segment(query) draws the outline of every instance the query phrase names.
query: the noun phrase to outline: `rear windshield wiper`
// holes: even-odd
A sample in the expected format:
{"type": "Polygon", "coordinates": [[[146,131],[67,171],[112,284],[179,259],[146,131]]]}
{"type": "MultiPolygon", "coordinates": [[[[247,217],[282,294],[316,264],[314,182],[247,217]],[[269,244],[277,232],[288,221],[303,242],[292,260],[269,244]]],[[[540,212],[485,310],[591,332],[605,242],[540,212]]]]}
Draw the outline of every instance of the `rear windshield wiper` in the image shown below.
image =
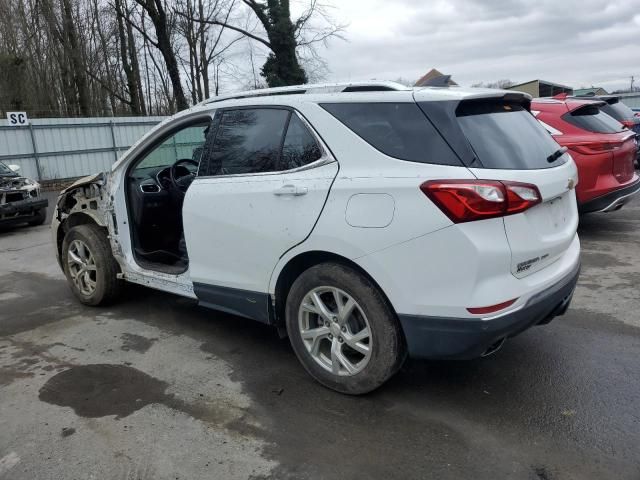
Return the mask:
{"type": "Polygon", "coordinates": [[[547,157],[547,162],[552,163],[562,156],[562,155],[568,151],[568,147],[561,147],[556,151],[552,154],[547,157]]]}

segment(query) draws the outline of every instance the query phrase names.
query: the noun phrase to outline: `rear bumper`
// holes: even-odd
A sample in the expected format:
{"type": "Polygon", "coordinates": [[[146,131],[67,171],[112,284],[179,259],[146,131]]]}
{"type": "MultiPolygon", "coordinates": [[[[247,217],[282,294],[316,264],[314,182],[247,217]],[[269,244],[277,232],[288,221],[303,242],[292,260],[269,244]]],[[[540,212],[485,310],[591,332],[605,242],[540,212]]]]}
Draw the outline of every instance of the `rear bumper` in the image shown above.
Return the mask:
{"type": "Polygon", "coordinates": [[[25,222],[39,210],[48,206],[48,200],[45,198],[36,197],[0,205],[0,224],[16,223],[25,222]]]}
{"type": "Polygon", "coordinates": [[[624,187],[615,190],[607,194],[595,198],[579,205],[579,211],[581,214],[595,212],[608,212],[618,209],[631,200],[633,196],[640,192],[640,178],[636,178],[634,182],[624,187]]]}
{"type": "Polygon", "coordinates": [[[579,277],[580,265],[578,262],[571,271],[555,284],[530,298],[528,302],[519,310],[491,320],[460,318],[434,317],[411,315],[398,315],[405,335],[410,356],[415,358],[450,359],[468,359],[480,357],[495,344],[507,338],[512,337],[535,325],[548,323],[555,317],[565,313],[569,305],[579,277]]]}

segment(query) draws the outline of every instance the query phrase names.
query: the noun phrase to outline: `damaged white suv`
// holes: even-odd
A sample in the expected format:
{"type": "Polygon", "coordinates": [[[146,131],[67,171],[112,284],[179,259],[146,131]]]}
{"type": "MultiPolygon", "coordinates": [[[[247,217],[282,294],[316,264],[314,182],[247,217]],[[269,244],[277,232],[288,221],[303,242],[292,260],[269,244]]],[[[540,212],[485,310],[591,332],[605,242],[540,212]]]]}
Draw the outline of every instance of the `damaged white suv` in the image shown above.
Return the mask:
{"type": "Polygon", "coordinates": [[[566,311],[577,281],[580,266],[575,187],[578,178],[575,164],[530,114],[530,96],[512,91],[449,88],[407,88],[393,83],[367,83],[291,87],[250,92],[207,101],[164,122],[133,146],[108,172],[81,180],[60,194],[52,225],[59,261],[74,293],[84,304],[97,305],[113,300],[124,280],[199,300],[200,305],[269,323],[288,336],[301,363],[320,383],[344,393],[365,393],[379,386],[398,370],[407,355],[426,358],[472,358],[496,352],[504,340],[566,311]]]}

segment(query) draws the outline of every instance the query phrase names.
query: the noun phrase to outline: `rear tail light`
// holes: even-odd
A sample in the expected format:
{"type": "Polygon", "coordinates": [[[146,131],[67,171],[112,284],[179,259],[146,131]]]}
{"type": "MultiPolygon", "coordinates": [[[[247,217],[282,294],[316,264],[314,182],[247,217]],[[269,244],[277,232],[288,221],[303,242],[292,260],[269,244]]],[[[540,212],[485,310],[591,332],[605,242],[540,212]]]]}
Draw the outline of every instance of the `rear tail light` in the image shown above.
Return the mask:
{"type": "Polygon", "coordinates": [[[434,180],[423,183],[420,188],[425,195],[431,200],[455,223],[460,223],[498,217],[520,213],[541,202],[541,194],[535,185],[517,182],[486,180],[434,180]]]}
{"type": "Polygon", "coordinates": [[[578,153],[589,155],[593,155],[607,152],[611,152],[621,147],[623,143],[617,142],[585,142],[583,143],[565,144],[568,148],[578,153]]]}

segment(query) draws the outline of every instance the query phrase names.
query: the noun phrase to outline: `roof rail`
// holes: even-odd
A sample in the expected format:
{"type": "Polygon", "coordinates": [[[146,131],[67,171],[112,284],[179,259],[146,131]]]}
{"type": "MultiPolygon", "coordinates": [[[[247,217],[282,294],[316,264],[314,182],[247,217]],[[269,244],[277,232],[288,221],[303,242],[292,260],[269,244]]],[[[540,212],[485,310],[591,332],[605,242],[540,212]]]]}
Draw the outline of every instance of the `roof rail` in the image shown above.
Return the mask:
{"type": "Polygon", "coordinates": [[[301,94],[354,92],[391,91],[411,90],[411,88],[395,82],[385,81],[370,81],[366,82],[348,82],[340,83],[310,84],[272,88],[260,89],[219,96],[207,99],[197,105],[205,105],[222,101],[249,98],[268,96],[301,94]]]}

